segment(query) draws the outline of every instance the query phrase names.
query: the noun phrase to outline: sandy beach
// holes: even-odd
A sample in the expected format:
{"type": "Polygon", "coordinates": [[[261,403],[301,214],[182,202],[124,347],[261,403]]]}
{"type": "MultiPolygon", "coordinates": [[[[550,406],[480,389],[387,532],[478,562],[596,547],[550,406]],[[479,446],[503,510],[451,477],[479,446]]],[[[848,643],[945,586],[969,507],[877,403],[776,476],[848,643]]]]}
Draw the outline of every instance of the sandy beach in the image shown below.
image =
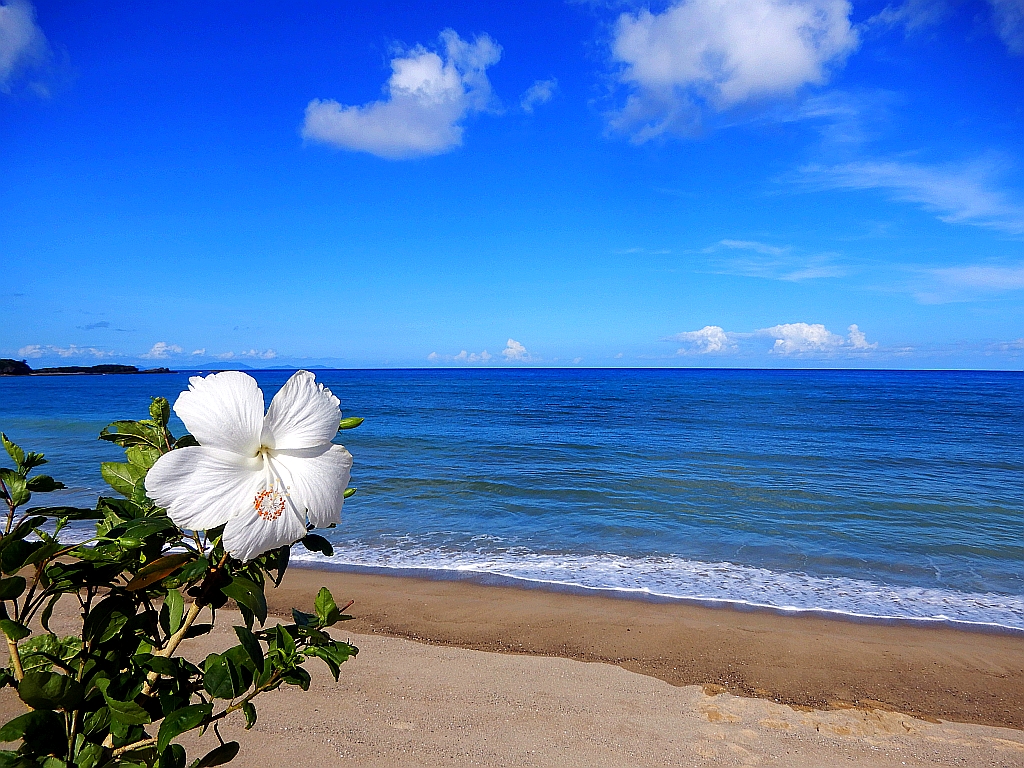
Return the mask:
{"type": "MultiPolygon", "coordinates": [[[[311,692],[285,689],[260,697],[258,725],[243,737],[240,719],[222,730],[244,744],[236,764],[440,766],[445,765],[536,766],[560,765],[629,766],[694,765],[880,766],[927,765],[1016,766],[1024,763],[1024,732],[1019,731],[1024,684],[1024,637],[930,628],[886,626],[495,587],[475,584],[291,569],[282,587],[269,593],[272,611],[284,617],[291,606],[308,607],[318,586],[326,583],[340,600],[354,599],[353,621],[340,625],[335,633],[361,647],[360,655],[345,664],[339,684],[314,660],[311,692]]],[[[190,641],[185,653],[195,659],[234,643],[230,612],[223,613],[213,634],[190,641]]],[[[9,717],[22,708],[9,689],[0,694],[1,713],[9,717]]],[[[66,602],[54,622],[73,628],[72,604],[66,602]]]]}

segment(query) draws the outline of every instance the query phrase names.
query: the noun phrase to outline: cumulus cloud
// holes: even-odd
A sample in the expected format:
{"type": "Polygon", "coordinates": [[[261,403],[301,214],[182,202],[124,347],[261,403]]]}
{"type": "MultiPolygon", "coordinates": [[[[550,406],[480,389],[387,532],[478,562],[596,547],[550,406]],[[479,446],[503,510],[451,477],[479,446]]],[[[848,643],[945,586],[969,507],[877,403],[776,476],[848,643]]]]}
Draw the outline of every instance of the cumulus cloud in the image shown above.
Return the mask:
{"type": "Polygon", "coordinates": [[[557,89],[557,78],[552,78],[547,80],[538,80],[525,91],[520,101],[520,105],[523,110],[528,113],[532,113],[536,106],[546,103],[552,99],[557,89]]]}
{"type": "Polygon", "coordinates": [[[109,358],[115,356],[115,352],[100,349],[93,347],[80,347],[72,343],[66,347],[60,347],[52,345],[41,345],[36,344],[25,346],[18,350],[17,356],[26,359],[35,359],[50,356],[57,356],[62,358],[79,357],[109,358]]]}
{"type": "Polygon", "coordinates": [[[146,353],[141,354],[140,357],[147,359],[166,359],[172,354],[181,354],[184,350],[179,345],[166,343],[161,341],[154,344],[150,350],[146,353]]]}
{"type": "Polygon", "coordinates": [[[458,354],[452,355],[440,355],[436,352],[431,352],[426,358],[432,362],[440,362],[477,363],[481,362],[485,363],[491,360],[493,357],[486,349],[479,353],[472,353],[462,349],[458,354]]]}
{"type": "Polygon", "coordinates": [[[736,350],[736,345],[730,336],[722,327],[709,325],[699,330],[680,333],[671,338],[673,340],[685,343],[689,346],[678,349],[676,354],[683,355],[696,353],[698,354],[721,353],[736,350]]]}
{"type": "Polygon", "coordinates": [[[524,362],[532,359],[532,357],[523,344],[513,339],[509,338],[506,347],[502,352],[503,357],[508,361],[524,362]]]}
{"type": "Polygon", "coordinates": [[[877,189],[886,191],[895,199],[916,204],[948,223],[977,225],[1014,234],[1024,234],[1024,206],[1009,200],[995,183],[998,162],[988,160],[966,165],[923,165],[883,160],[879,161],[861,161],[832,166],[808,165],[801,169],[804,180],[818,188],[867,190],[877,189]]]}
{"type": "Polygon", "coordinates": [[[823,324],[802,323],[782,324],[756,331],[757,335],[768,336],[775,339],[772,354],[788,355],[812,353],[833,353],[844,349],[848,350],[865,351],[876,349],[877,343],[869,344],[864,333],[860,331],[856,324],[849,326],[847,338],[829,331],[823,324]]]}
{"type": "Polygon", "coordinates": [[[190,354],[193,356],[204,356],[206,353],[206,348],[200,348],[195,350],[190,354]]]}
{"type": "Polygon", "coordinates": [[[20,71],[42,63],[48,55],[49,48],[44,34],[36,22],[34,6],[26,0],[9,0],[0,5],[0,93],[10,93],[12,83],[16,74],[20,71]]]}
{"type": "Polygon", "coordinates": [[[690,132],[702,108],[722,111],[748,101],[791,95],[804,86],[826,83],[832,67],[842,64],[858,43],[858,36],[850,22],[851,4],[846,0],[680,0],[659,14],[646,9],[621,15],[616,23],[612,44],[612,60],[621,66],[619,78],[632,91],[623,109],[612,117],[611,128],[629,132],[637,143],[671,132],[690,132]]]}
{"type": "Polygon", "coordinates": [[[360,106],[346,106],[334,100],[313,99],[307,106],[302,132],[303,138],[350,150],[365,152],[388,159],[401,159],[441,154],[461,145],[463,134],[462,122],[470,115],[487,109],[492,99],[491,87],[485,70],[500,59],[502,48],[485,33],[468,43],[453,30],[445,29],[440,36],[443,51],[439,54],[419,45],[391,60],[392,74],[385,88],[386,98],[360,106]]]}

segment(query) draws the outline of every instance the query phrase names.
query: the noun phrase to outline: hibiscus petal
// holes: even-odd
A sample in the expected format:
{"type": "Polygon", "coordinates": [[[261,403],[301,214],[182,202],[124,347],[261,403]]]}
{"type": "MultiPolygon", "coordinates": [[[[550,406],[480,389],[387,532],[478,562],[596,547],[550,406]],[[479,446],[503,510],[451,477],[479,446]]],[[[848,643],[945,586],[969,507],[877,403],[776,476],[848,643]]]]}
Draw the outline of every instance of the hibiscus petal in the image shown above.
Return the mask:
{"type": "Polygon", "coordinates": [[[311,448],[329,443],[338,431],[340,417],[339,400],[332,392],[321,384],[316,383],[314,374],[300,370],[291,377],[274,397],[265,418],[263,430],[263,444],[276,449],[296,449],[311,448]]]}
{"type": "Polygon", "coordinates": [[[147,474],[145,483],[148,496],[160,506],[165,507],[172,521],[182,529],[205,530],[224,524],[237,515],[253,508],[253,498],[265,483],[264,462],[258,458],[245,458],[233,453],[203,446],[195,446],[177,449],[161,456],[147,474]]]}
{"type": "Polygon", "coordinates": [[[323,527],[339,521],[344,498],[344,492],[348,485],[353,459],[348,450],[339,445],[328,444],[314,448],[274,452],[270,460],[272,469],[280,477],[288,491],[289,498],[300,514],[305,515],[314,526],[323,527]]]}
{"type": "Polygon", "coordinates": [[[234,452],[243,456],[254,456],[259,449],[264,417],[264,397],[254,378],[239,371],[226,371],[204,377],[197,376],[189,378],[189,389],[181,393],[174,404],[174,411],[201,445],[234,452]]]}
{"type": "Polygon", "coordinates": [[[226,551],[234,557],[244,562],[252,559],[268,551],[297,541],[305,536],[307,532],[305,520],[298,517],[291,505],[281,504],[279,515],[260,515],[251,498],[247,510],[229,520],[224,532],[223,543],[226,551]]]}

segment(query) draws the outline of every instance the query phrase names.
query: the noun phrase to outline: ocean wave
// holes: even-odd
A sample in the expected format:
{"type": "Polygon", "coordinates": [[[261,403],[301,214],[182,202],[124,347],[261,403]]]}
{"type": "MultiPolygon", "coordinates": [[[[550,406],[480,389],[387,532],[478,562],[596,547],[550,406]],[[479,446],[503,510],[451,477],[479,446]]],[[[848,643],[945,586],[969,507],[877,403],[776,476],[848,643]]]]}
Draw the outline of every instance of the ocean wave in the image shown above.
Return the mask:
{"type": "Polygon", "coordinates": [[[329,559],[295,548],[292,557],[297,564],[340,570],[363,569],[411,573],[437,578],[496,577],[508,583],[563,589],[602,591],[628,597],[676,600],[769,609],[786,612],[814,612],[861,619],[919,621],[1024,630],[1024,596],[905,586],[893,586],[847,577],[817,577],[798,572],[782,572],[727,562],[707,563],[674,556],[633,558],[615,555],[581,555],[527,552],[492,554],[424,548],[398,548],[376,547],[356,542],[335,543],[335,555],[329,559]]]}

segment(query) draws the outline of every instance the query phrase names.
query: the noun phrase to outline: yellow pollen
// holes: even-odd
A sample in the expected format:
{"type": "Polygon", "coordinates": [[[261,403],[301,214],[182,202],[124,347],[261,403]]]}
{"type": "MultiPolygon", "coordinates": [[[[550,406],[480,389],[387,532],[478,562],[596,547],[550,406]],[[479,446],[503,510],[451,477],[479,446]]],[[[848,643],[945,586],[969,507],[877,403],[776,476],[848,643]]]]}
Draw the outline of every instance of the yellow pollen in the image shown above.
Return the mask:
{"type": "Polygon", "coordinates": [[[255,496],[253,504],[257,515],[267,521],[273,521],[278,519],[284,511],[286,503],[285,496],[272,487],[258,492],[255,496]]]}

